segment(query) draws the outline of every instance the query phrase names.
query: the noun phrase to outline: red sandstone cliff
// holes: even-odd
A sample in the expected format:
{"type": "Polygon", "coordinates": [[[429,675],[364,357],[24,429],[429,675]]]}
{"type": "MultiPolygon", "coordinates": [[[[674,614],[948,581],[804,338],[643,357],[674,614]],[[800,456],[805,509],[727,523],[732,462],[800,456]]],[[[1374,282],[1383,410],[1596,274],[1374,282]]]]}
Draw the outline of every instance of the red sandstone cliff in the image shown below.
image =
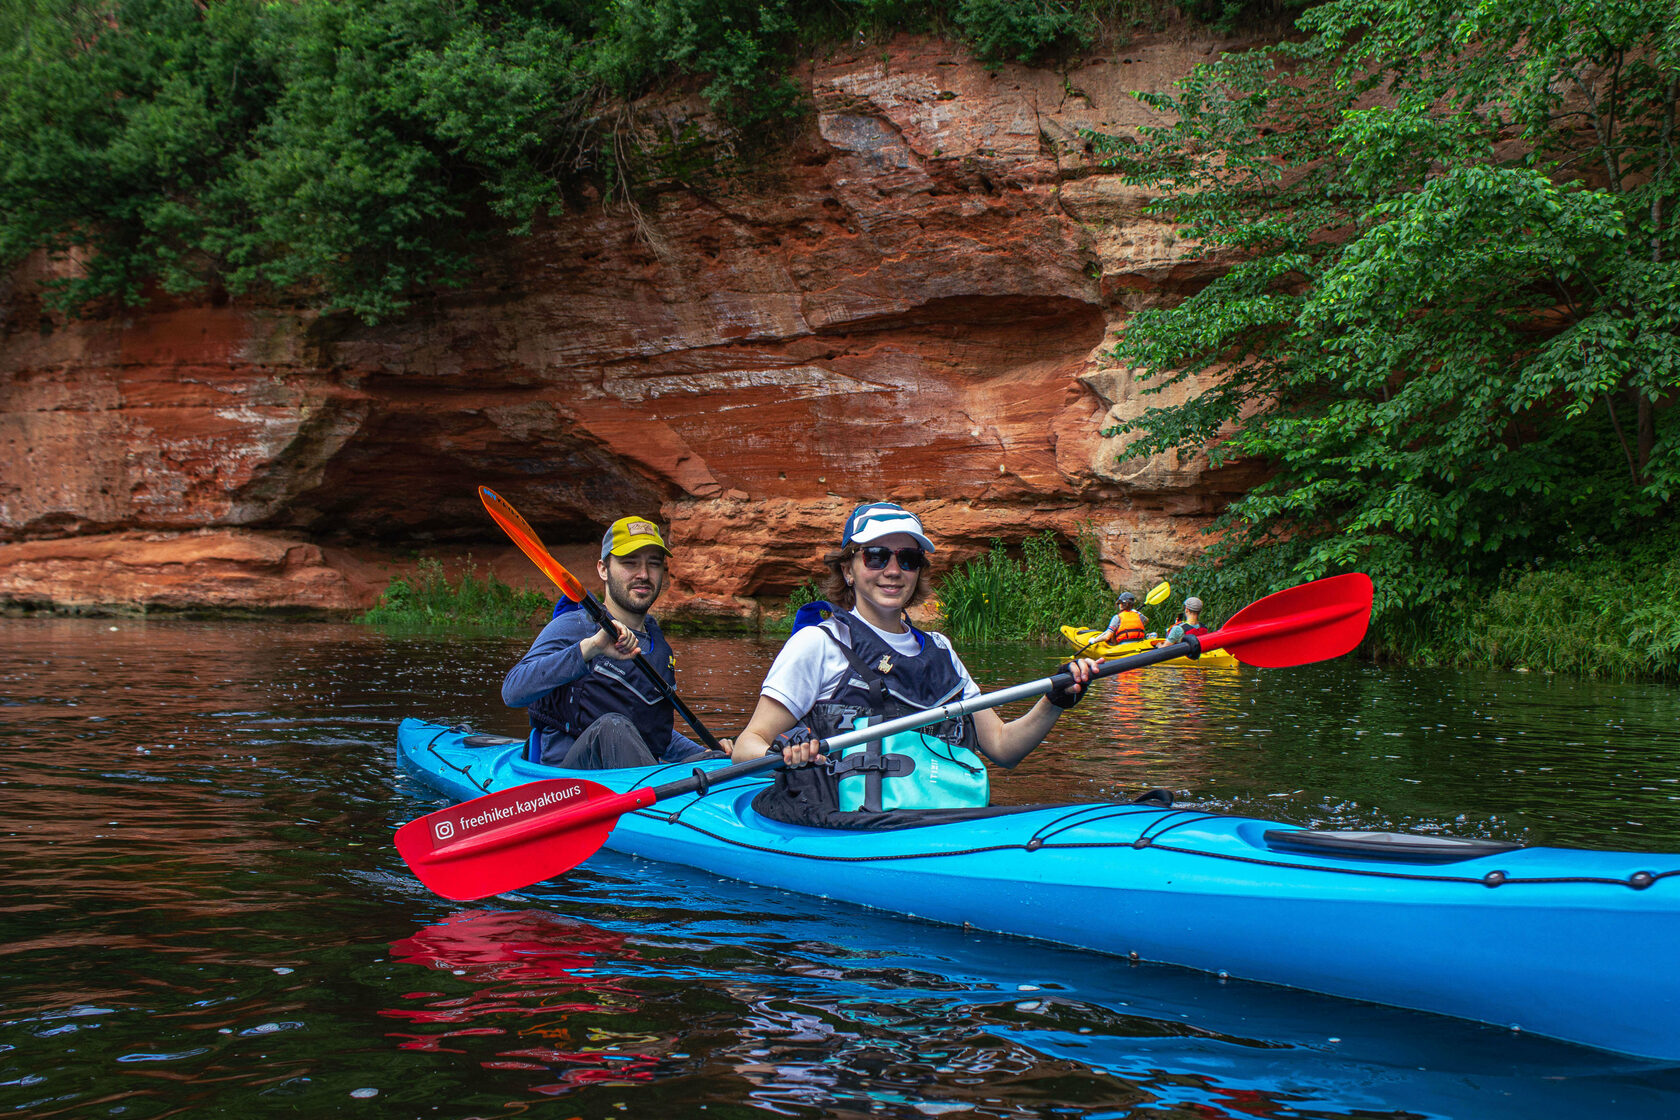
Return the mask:
{"type": "MultiPolygon", "coordinates": [[[[1099,430],[1154,403],[1102,354],[1131,311],[1180,296],[1206,277],[1165,227],[1143,215],[1144,197],[1093,165],[1078,130],[1129,131],[1147,120],[1128,90],[1164,88],[1219,45],[1167,37],[1093,55],[1068,74],[1008,67],[992,75],[948,43],[901,37],[887,51],[820,59],[808,72],[816,116],[778,161],[722,188],[669,183],[639,214],[599,206],[554,219],[534,237],[493,250],[472,285],[425,302],[406,320],[373,327],[275,305],[165,306],[102,320],[65,323],[42,319],[28,294],[42,263],[12,278],[0,363],[0,602],[99,605],[362,608],[384,584],[376,552],[473,552],[534,587],[541,579],[510,551],[477,505],[476,484],[501,489],[551,543],[585,541],[625,511],[657,514],[680,549],[667,611],[743,615],[802,582],[856,500],[888,497],[916,508],[941,547],[941,566],[1044,529],[1096,528],[1114,581],[1138,588],[1190,558],[1209,516],[1253,478],[1168,456],[1121,465],[1099,430]]],[[[647,116],[699,113],[695,105],[664,105],[647,116]]]]}

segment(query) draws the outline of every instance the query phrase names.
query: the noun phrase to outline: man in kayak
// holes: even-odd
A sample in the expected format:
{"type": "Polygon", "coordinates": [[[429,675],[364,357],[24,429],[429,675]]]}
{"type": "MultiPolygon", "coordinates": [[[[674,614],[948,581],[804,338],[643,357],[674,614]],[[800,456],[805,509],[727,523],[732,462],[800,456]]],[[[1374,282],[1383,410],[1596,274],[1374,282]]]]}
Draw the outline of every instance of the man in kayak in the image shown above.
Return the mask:
{"type": "Polygon", "coordinates": [[[1099,641],[1119,643],[1143,640],[1146,636],[1145,620],[1136,607],[1136,595],[1126,590],[1117,597],[1116,614],[1111,618],[1107,630],[1099,641]]]}
{"type": "MultiPolygon", "coordinates": [[[[776,741],[790,767],[802,767],[817,757],[813,737],[825,737],[980,693],[944,634],[920,631],[909,623],[905,611],[931,593],[926,569],[933,546],[917,517],[892,502],[859,505],[846,520],[838,549],[827,554],[825,593],[834,610],[828,620],[796,631],[780,651],[763,683],[757,707],[732,752],[737,761],[760,757],[776,741]]],[[[808,804],[813,820],[829,814],[985,806],[990,796],[984,760],[1012,768],[1042,741],[1063,710],[1077,703],[1098,662],[1084,658],[1068,665],[1075,682],[1040,699],[1028,712],[1007,724],[993,709],[846,749],[825,768],[793,773],[784,781],[793,801],[808,804]]]]}
{"type": "Polygon", "coordinates": [[[603,537],[597,571],[604,584],[603,605],[613,620],[613,634],[595,624],[577,605],[564,600],[524,657],[506,674],[501,695],[509,707],[526,707],[533,728],[526,757],[551,765],[587,769],[641,766],[718,756],[674,729],[673,706],[633,659],[641,651],[670,686],[675,684],[675,655],[649,611],[666,586],[668,548],[654,522],[631,515],[614,521],[603,537]]]}
{"type": "Polygon", "coordinates": [[[1193,596],[1184,599],[1184,614],[1181,621],[1176,622],[1168,631],[1166,637],[1167,643],[1179,642],[1185,634],[1200,635],[1210,632],[1208,628],[1200,624],[1199,614],[1203,607],[1202,600],[1193,596]]]}

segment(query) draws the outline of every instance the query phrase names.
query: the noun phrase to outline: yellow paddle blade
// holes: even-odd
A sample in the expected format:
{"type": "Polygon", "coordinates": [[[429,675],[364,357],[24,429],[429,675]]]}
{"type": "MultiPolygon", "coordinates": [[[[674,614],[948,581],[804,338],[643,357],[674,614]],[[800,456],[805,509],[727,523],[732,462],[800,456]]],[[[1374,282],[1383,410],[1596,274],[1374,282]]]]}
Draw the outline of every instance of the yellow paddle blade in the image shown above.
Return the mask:
{"type": "Polygon", "coordinates": [[[553,558],[523,517],[500,495],[486,487],[480,485],[479,492],[482,502],[491,516],[520,549],[550,578],[567,598],[580,603],[586,594],[583,586],[566,568],[553,558]]]}
{"type": "Polygon", "coordinates": [[[1163,581],[1150,590],[1145,597],[1144,602],[1148,605],[1157,605],[1165,601],[1171,593],[1171,588],[1169,582],[1163,581]]]}

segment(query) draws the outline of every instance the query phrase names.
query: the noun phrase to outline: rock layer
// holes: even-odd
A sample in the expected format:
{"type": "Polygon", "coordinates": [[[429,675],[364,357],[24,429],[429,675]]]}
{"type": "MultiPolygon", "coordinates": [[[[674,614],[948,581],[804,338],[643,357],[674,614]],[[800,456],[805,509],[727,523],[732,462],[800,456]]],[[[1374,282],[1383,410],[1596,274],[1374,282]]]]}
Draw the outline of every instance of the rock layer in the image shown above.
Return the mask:
{"type": "MultiPolygon", "coordinates": [[[[1008,67],[992,74],[943,41],[903,37],[883,49],[817,60],[808,70],[814,116],[793,145],[735,175],[663,184],[635,208],[596,205],[549,220],[533,237],[489,248],[472,284],[425,300],[404,320],[374,327],[277,305],[165,305],[100,320],[57,323],[33,307],[30,282],[51,266],[38,260],[12,279],[0,364],[0,600],[92,608],[104,605],[293,607],[340,611],[366,605],[379,588],[345,545],[455,552],[503,548],[474,494],[481,482],[504,492],[553,544],[586,542],[626,511],[658,516],[679,548],[671,612],[743,617],[804,581],[855,501],[885,497],[915,507],[941,545],[942,565],[1031,533],[1095,531],[1113,582],[1139,587],[1192,557],[1209,516],[1254,480],[1247,471],[1168,456],[1120,464],[1102,429],[1154,402],[1103,351],[1132,311],[1181,298],[1212,273],[1143,210],[1148,199],[1093,164],[1081,129],[1124,133],[1148,122],[1128,90],[1164,88],[1219,44],[1162,38],[1091,57],[1067,74],[1008,67]]],[[[705,117],[694,104],[647,105],[649,128],[705,117]]]]}

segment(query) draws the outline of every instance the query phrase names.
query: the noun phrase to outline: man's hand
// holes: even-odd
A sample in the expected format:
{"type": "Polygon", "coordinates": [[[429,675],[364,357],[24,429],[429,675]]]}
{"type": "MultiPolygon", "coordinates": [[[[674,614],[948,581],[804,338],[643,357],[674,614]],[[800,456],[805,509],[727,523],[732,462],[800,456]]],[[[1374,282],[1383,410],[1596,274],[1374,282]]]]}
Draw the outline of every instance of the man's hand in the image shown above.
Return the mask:
{"type": "Polygon", "coordinates": [[[607,621],[613,629],[610,631],[604,626],[579,644],[579,649],[585,663],[603,654],[616,660],[631,660],[640,652],[639,644],[631,631],[614,618],[607,621]]]}

